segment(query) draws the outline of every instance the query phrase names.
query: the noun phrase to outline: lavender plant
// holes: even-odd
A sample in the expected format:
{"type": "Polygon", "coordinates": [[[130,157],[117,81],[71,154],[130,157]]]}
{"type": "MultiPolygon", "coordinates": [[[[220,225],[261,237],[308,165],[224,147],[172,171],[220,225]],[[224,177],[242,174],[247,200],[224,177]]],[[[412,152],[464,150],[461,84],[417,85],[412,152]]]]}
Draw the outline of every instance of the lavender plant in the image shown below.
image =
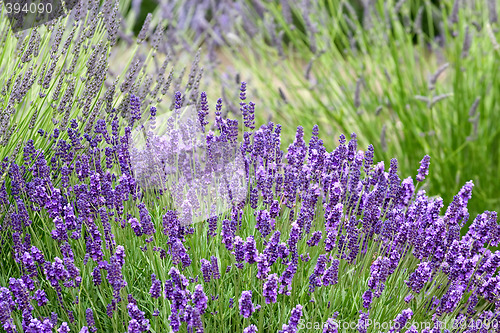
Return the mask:
{"type": "MultiPolygon", "coordinates": [[[[263,2],[266,20],[253,15],[258,33],[247,38],[244,28],[237,31],[243,43],[222,50],[232,61],[235,70],[231,75],[239,74],[255,87],[255,97],[267,111],[260,114],[260,121],[270,120],[284,124],[284,128],[293,128],[298,122],[310,128],[318,122],[331,138],[338,131],[355,131],[361,133],[360,142],[374,145],[380,158],[387,162],[396,155],[405,159],[401,171],[405,177],[412,174],[412,168],[425,153],[435,157],[428,190],[443,197],[446,204],[469,178],[475,179],[477,193],[470,203],[474,215],[492,207],[498,210],[500,194],[493,175],[499,172],[499,130],[490,124],[499,122],[496,69],[498,60],[498,1],[359,1],[329,0],[324,1],[279,1],[263,2]]],[[[283,131],[286,138],[293,138],[294,132],[283,131]]],[[[333,140],[325,140],[325,145],[334,148],[333,140]]],[[[227,84],[228,78],[221,75],[221,81],[227,84]]]]}
{"type": "MultiPolygon", "coordinates": [[[[492,253],[487,247],[499,245],[500,233],[496,213],[487,211],[476,216],[465,236],[460,237],[460,230],[470,218],[467,205],[472,195],[473,182],[467,182],[444,212],[442,198],[428,196],[420,187],[428,174],[429,157],[425,155],[419,168],[415,167],[416,180],[398,177],[398,160],[392,159],[387,172],[383,162],[374,163],[374,149],[358,150],[357,136],[352,134],[349,141],[341,134],[337,148],[328,152],[319,136],[319,127],[314,125],[310,141],[306,142],[303,128],[299,126],[293,142],[282,150],[280,125],[270,122],[255,130],[253,102],[247,101],[246,85],[242,83],[240,104],[245,110],[238,152],[244,162],[248,195],[241,200],[234,200],[228,211],[197,223],[185,223],[183,213],[174,209],[169,187],[146,187],[135,177],[129,144],[132,133],[146,122],[155,122],[158,110],[154,107],[145,112],[137,108],[127,120],[119,120],[119,113],[109,121],[99,117],[89,133],[83,133],[79,120],[71,119],[67,128],[59,127],[24,144],[17,160],[6,157],[0,166],[4,176],[0,189],[2,252],[0,282],[0,321],[5,331],[116,331],[141,332],[153,331],[210,332],[216,329],[225,332],[294,332],[319,328],[324,332],[338,332],[346,322],[357,332],[378,331],[377,324],[392,332],[441,332],[438,325],[468,324],[460,332],[479,332],[470,322],[495,325],[498,313],[498,251],[492,253]]],[[[210,101],[201,92],[198,125],[206,130],[207,150],[238,138],[238,121],[222,117],[223,102],[219,99],[215,105],[216,121],[214,129],[206,128],[210,101]]],[[[215,157],[207,155],[208,162],[215,157]]]]}
{"type": "Polygon", "coordinates": [[[55,127],[60,130],[53,135],[65,135],[71,119],[79,119],[79,130],[89,134],[99,117],[111,121],[117,113],[128,120],[136,107],[144,110],[147,106],[159,104],[172,87],[183,92],[188,99],[181,101],[183,105],[195,104],[199,95],[198,87],[203,71],[195,60],[187,79],[183,79],[185,70],[175,71],[172,67],[183,63],[157,50],[165,41],[163,37],[165,20],[157,22],[154,32],[150,33],[147,19],[144,30],[134,43],[134,47],[128,59],[118,57],[121,46],[116,44],[120,37],[120,7],[124,4],[113,0],[106,0],[101,6],[100,1],[79,1],[68,16],[55,19],[43,25],[14,34],[11,30],[3,6],[0,15],[1,46],[0,97],[0,128],[1,160],[8,156],[15,159],[27,137],[31,138],[37,145],[46,143],[36,132],[50,133],[55,127]],[[132,94],[140,98],[140,105],[130,104],[132,94]]]}

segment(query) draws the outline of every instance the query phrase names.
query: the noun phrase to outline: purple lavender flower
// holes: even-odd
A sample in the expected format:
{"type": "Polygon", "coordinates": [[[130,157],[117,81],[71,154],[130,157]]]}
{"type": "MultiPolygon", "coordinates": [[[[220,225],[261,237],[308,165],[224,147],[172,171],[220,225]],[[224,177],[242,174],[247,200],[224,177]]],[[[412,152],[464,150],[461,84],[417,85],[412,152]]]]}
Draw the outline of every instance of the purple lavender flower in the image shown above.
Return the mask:
{"type": "Polygon", "coordinates": [[[142,230],[143,234],[149,235],[153,235],[155,233],[155,229],[150,215],[144,203],[140,203],[137,207],[139,208],[140,216],[140,223],[142,227],[142,230]]]}
{"type": "Polygon", "coordinates": [[[277,299],[278,275],[275,273],[268,276],[266,281],[264,282],[263,289],[263,296],[264,294],[266,304],[275,303],[276,303],[277,299]]]}
{"type": "Polygon", "coordinates": [[[456,309],[460,302],[467,286],[467,283],[459,283],[451,285],[447,292],[442,298],[439,304],[437,311],[438,314],[448,313],[452,313],[456,309]]]}
{"type": "Polygon", "coordinates": [[[171,238],[168,242],[170,246],[168,252],[172,257],[172,262],[175,264],[182,262],[182,263],[184,267],[190,266],[191,262],[191,259],[185,247],[181,240],[176,238],[171,238]]]}
{"type": "Polygon", "coordinates": [[[189,281],[187,279],[184,275],[180,273],[179,269],[175,267],[171,267],[169,271],[169,275],[170,275],[175,286],[180,289],[185,290],[188,285],[189,285],[189,281]]]}
{"type": "MultiPolygon", "coordinates": [[[[469,215],[467,208],[467,204],[471,197],[472,189],[474,185],[472,181],[469,181],[461,188],[458,194],[454,197],[452,202],[447,209],[444,217],[444,221],[447,226],[460,227],[468,221],[469,215]]],[[[450,246],[454,239],[456,239],[458,236],[454,234],[450,234],[451,239],[450,237],[447,241],[447,245],[450,246]]],[[[457,232],[460,230],[456,230],[457,232]]]]}
{"type": "Polygon", "coordinates": [[[151,279],[152,283],[149,293],[150,292],[151,297],[157,299],[160,297],[161,293],[161,281],[158,279],[157,279],[155,274],[154,273],[151,275],[151,279]]]}
{"type": "Polygon", "coordinates": [[[266,256],[263,252],[257,256],[257,272],[256,277],[259,279],[263,280],[267,278],[268,274],[270,271],[270,265],[267,259],[267,254],[266,256]]]}
{"type": "Polygon", "coordinates": [[[303,138],[304,136],[304,131],[302,126],[298,126],[297,129],[295,139],[293,143],[288,147],[287,153],[285,157],[287,158],[289,165],[298,167],[302,165],[307,155],[307,147],[305,142],[303,138]]]}
{"type": "Polygon", "coordinates": [[[370,169],[372,166],[373,165],[374,149],[373,145],[370,144],[364,154],[364,170],[366,174],[368,174],[370,169]]]}
{"type": "Polygon", "coordinates": [[[11,313],[16,309],[16,305],[12,298],[11,293],[9,289],[4,287],[0,287],[0,322],[3,328],[8,332],[16,332],[16,328],[14,324],[13,318],[11,317],[11,313]]]}
{"type": "Polygon", "coordinates": [[[196,285],[196,286],[192,296],[192,301],[199,314],[204,314],[206,309],[207,309],[207,304],[208,298],[205,294],[203,290],[203,286],[200,284],[196,285]]]}
{"type": "Polygon", "coordinates": [[[332,262],[331,266],[327,269],[326,270],[322,278],[322,281],[324,286],[333,285],[337,284],[338,280],[338,275],[339,263],[340,263],[338,259],[334,259],[332,262]]]}
{"type": "Polygon", "coordinates": [[[384,284],[389,274],[388,267],[390,263],[390,259],[386,257],[381,257],[379,256],[372,264],[370,268],[370,277],[368,281],[368,287],[373,290],[377,298],[381,294],[385,286],[384,284]]]}
{"type": "Polygon", "coordinates": [[[267,242],[263,252],[267,257],[270,266],[275,263],[279,255],[278,250],[281,233],[279,231],[275,231],[268,241],[267,242]]]}
{"type": "Polygon", "coordinates": [[[388,332],[393,333],[400,332],[405,326],[409,319],[410,320],[413,315],[413,311],[409,308],[404,310],[399,314],[397,316],[394,320],[394,325],[388,332]]]}
{"type": "Polygon", "coordinates": [[[298,326],[300,319],[302,316],[302,305],[298,304],[294,309],[293,307],[291,314],[290,319],[288,324],[283,324],[282,328],[283,329],[277,332],[281,333],[294,333],[298,331],[298,326]]]}
{"type": "Polygon", "coordinates": [[[214,279],[220,279],[221,276],[218,264],[218,258],[215,256],[211,256],[210,264],[211,270],[212,275],[214,279]]]}
{"type": "MultiPolygon", "coordinates": [[[[32,318],[31,314],[34,309],[30,302],[30,298],[29,291],[27,286],[22,279],[16,279],[11,277],[9,280],[9,287],[11,292],[15,299],[15,303],[18,309],[22,312],[24,321],[28,321],[32,318]]],[[[10,297],[8,297],[8,305],[10,306],[12,303],[10,297]]],[[[4,297],[5,295],[5,291],[1,290],[4,297]]],[[[11,309],[10,312],[14,309],[11,309]]]]}
{"type": "Polygon", "coordinates": [[[322,234],[322,232],[321,231],[317,231],[313,233],[311,237],[307,242],[307,245],[310,247],[317,246],[321,240],[322,234]]]}
{"type": "Polygon", "coordinates": [[[425,284],[430,280],[432,272],[432,268],[428,262],[421,262],[418,266],[414,272],[410,274],[408,281],[405,281],[409,288],[411,288],[414,292],[418,294],[422,289],[425,284]]]}
{"type": "Polygon", "coordinates": [[[99,267],[95,267],[92,272],[92,279],[95,286],[96,286],[100,285],[102,281],[101,277],[101,273],[99,267]]]}
{"type": "Polygon", "coordinates": [[[33,297],[33,300],[36,300],[39,307],[46,305],[48,302],[48,300],[45,291],[42,289],[38,289],[35,293],[33,297]]]}
{"type": "Polygon", "coordinates": [[[203,278],[205,283],[209,283],[211,279],[212,273],[211,267],[211,263],[207,260],[203,258],[200,260],[201,264],[201,270],[203,278]]]}
{"type": "Polygon", "coordinates": [[[181,324],[178,312],[177,311],[173,306],[171,309],[171,314],[168,319],[170,322],[171,327],[174,332],[178,332],[180,328],[181,324]]]}
{"type": "Polygon", "coordinates": [[[246,252],[245,249],[245,242],[238,236],[236,236],[234,243],[234,249],[233,253],[235,257],[236,262],[237,262],[236,266],[240,269],[244,268],[243,267],[243,263],[242,263],[245,259],[246,252]]]}
{"type": "Polygon", "coordinates": [[[188,332],[194,332],[196,328],[196,332],[203,332],[203,324],[201,318],[201,316],[197,309],[192,307],[193,306],[188,305],[185,311],[185,315],[183,319],[187,324],[187,328],[188,332]]]}
{"type": "Polygon", "coordinates": [[[44,268],[45,274],[48,280],[55,289],[59,285],[59,281],[64,281],[69,278],[69,274],[64,265],[64,261],[59,258],[55,257],[53,263],[49,262],[45,263],[44,268]]]}
{"type": "MultiPolygon", "coordinates": [[[[406,333],[418,333],[418,331],[415,325],[412,325],[407,331],[406,333]]],[[[424,332],[423,330],[422,332],[424,332]]]]}
{"type": "Polygon", "coordinates": [[[322,280],[321,280],[325,272],[326,266],[329,261],[329,260],[325,254],[321,254],[318,258],[316,265],[312,274],[310,275],[309,280],[310,284],[309,285],[309,292],[314,292],[316,287],[320,287],[322,284],[322,280]]]}
{"type": "Polygon", "coordinates": [[[372,298],[373,294],[371,290],[366,290],[362,296],[363,302],[363,306],[365,309],[369,309],[372,301],[372,298]]]}
{"type": "Polygon", "coordinates": [[[281,208],[278,200],[273,200],[269,209],[270,216],[271,218],[275,218],[279,215],[280,209],[281,208]]]}
{"type": "Polygon", "coordinates": [[[465,237],[473,240],[473,251],[478,252],[480,248],[486,245],[490,244],[493,246],[497,246],[500,241],[500,227],[497,223],[497,212],[492,212],[486,211],[483,213],[478,215],[474,220],[467,233],[465,237]]]}
{"type": "Polygon", "coordinates": [[[69,327],[68,326],[67,322],[63,322],[59,328],[58,328],[57,332],[60,333],[69,333],[70,331],[69,327]]]}
{"type": "Polygon", "coordinates": [[[292,228],[290,232],[288,242],[288,246],[290,251],[294,251],[300,238],[300,236],[301,230],[299,225],[296,221],[292,224],[292,228]]]}
{"type": "Polygon", "coordinates": [[[258,188],[256,188],[252,187],[250,190],[250,205],[252,209],[257,209],[258,205],[259,196],[259,192],[258,188]]]}
{"type": "Polygon", "coordinates": [[[252,290],[247,290],[249,291],[243,291],[241,296],[239,300],[239,305],[240,315],[241,315],[246,318],[249,318],[255,310],[255,307],[251,300],[252,294],[252,290]]]}
{"type": "Polygon", "coordinates": [[[129,224],[130,224],[132,229],[138,238],[139,237],[142,235],[142,227],[138,219],[134,218],[132,218],[129,220],[129,224]]]}
{"type": "Polygon", "coordinates": [[[254,333],[258,332],[258,330],[256,326],[252,324],[253,325],[251,325],[247,327],[243,330],[243,333],[254,333]]]}
{"type": "Polygon", "coordinates": [[[245,261],[249,263],[250,264],[257,262],[258,256],[258,252],[256,246],[255,240],[253,236],[248,236],[244,246],[245,250],[245,261]]]}
{"type": "Polygon", "coordinates": [[[93,314],[93,310],[91,308],[87,308],[86,311],[86,319],[87,325],[92,333],[94,333],[98,330],[97,329],[95,325],[95,322],[93,314]]]}
{"type": "Polygon", "coordinates": [[[422,182],[428,174],[428,171],[430,163],[430,157],[429,155],[425,155],[421,161],[420,163],[420,167],[417,174],[416,179],[418,182],[422,182]]]}
{"type": "Polygon", "coordinates": [[[415,188],[413,184],[413,180],[410,176],[402,181],[400,188],[399,196],[400,196],[400,203],[406,207],[408,206],[411,200],[415,190],[415,188]]]}
{"type": "Polygon", "coordinates": [[[285,243],[280,243],[279,245],[278,243],[277,249],[278,257],[282,258],[283,259],[289,256],[289,251],[285,243]]]}
{"type": "Polygon", "coordinates": [[[323,328],[323,333],[338,333],[338,329],[339,325],[335,320],[335,318],[328,318],[326,322],[324,323],[323,328]]]}
{"type": "Polygon", "coordinates": [[[200,96],[200,105],[198,113],[198,117],[203,134],[205,131],[205,126],[208,125],[208,121],[204,118],[209,115],[209,109],[206,92],[202,92],[200,96]]]}
{"type": "Polygon", "coordinates": [[[119,302],[121,299],[119,295],[121,289],[127,286],[127,282],[123,278],[122,272],[121,271],[124,265],[125,251],[122,245],[117,246],[115,254],[110,258],[108,267],[107,268],[108,273],[107,278],[109,282],[113,289],[114,302],[119,302]]]}
{"type": "Polygon", "coordinates": [[[244,122],[245,126],[253,130],[255,129],[255,120],[254,122],[255,117],[254,115],[255,109],[255,105],[253,102],[249,102],[248,105],[248,117],[246,121],[244,122]]]}
{"type": "Polygon", "coordinates": [[[150,329],[150,325],[149,320],[145,318],[145,313],[138,308],[137,304],[133,303],[129,303],[127,306],[129,316],[131,318],[129,322],[128,331],[130,333],[136,333],[145,332],[150,329]]]}
{"type": "Polygon", "coordinates": [[[261,233],[262,237],[262,238],[266,238],[271,232],[274,228],[275,226],[275,222],[273,218],[272,218],[267,210],[259,210],[255,212],[256,220],[256,229],[261,233]]]}
{"type": "Polygon", "coordinates": [[[168,279],[165,281],[164,288],[164,297],[167,299],[171,300],[173,299],[174,289],[174,283],[172,279],[168,279]]]}
{"type": "MultiPolygon", "coordinates": [[[[375,242],[380,242],[380,256],[371,264],[368,288],[360,299],[364,308],[359,317],[359,332],[368,332],[366,324],[374,297],[380,297],[390,276],[407,256],[414,256],[420,264],[405,282],[411,291],[403,300],[413,305],[412,296],[423,292],[435,272],[444,273],[451,284],[437,285],[439,297],[430,294],[425,306],[438,317],[456,311],[459,305],[470,316],[485,318],[496,314],[476,309],[480,302],[498,303],[500,254],[484,249],[489,245],[498,246],[500,235],[496,212],[488,212],[478,215],[464,237],[460,237],[460,228],[470,220],[467,204],[471,197],[473,182],[467,182],[442,216],[441,211],[443,200],[430,198],[422,189],[417,194],[411,177],[401,181],[397,173],[397,162],[394,158],[387,173],[383,163],[373,164],[373,145],[365,153],[357,152],[357,136],[353,134],[348,144],[342,134],[339,146],[331,153],[327,152],[318,136],[319,129],[315,125],[309,145],[305,145],[303,128],[299,127],[294,141],[286,153],[280,150],[280,127],[270,123],[255,131],[247,131],[237,152],[242,154],[250,190],[250,204],[255,210],[256,228],[262,237],[263,252],[259,253],[254,235],[242,240],[242,219],[245,202],[234,202],[230,219],[222,221],[221,242],[234,254],[237,267],[241,269],[244,262],[257,263],[257,270],[247,266],[263,283],[263,294],[266,304],[276,303],[278,294],[291,295],[293,279],[298,270],[309,269],[311,265],[303,263],[319,256],[309,280],[310,292],[318,287],[338,284],[340,260],[353,265],[358,258],[373,253],[367,248],[375,242]],[[273,232],[282,205],[288,207],[285,218],[291,222],[289,239],[280,243],[280,231],[273,232]],[[317,208],[324,208],[324,225],[316,225],[317,208]],[[324,246],[305,253],[301,238],[309,247],[324,246]]],[[[0,210],[6,214],[2,231],[10,233],[14,261],[20,268],[20,277],[9,279],[9,288],[0,288],[0,322],[7,332],[15,331],[14,319],[20,322],[24,331],[53,331],[58,319],[33,317],[33,305],[46,306],[48,301],[41,279],[51,284],[61,305],[68,288],[78,288],[82,278],[69,242],[84,237],[86,254],[83,261],[86,266],[91,258],[96,264],[89,267],[94,285],[102,284],[101,270],[105,270],[114,294],[106,312],[111,317],[120,306],[122,289],[126,286],[122,272],[125,266],[123,246],[116,246],[111,231],[113,223],[125,227],[128,220],[136,236],[147,235],[146,243],[154,241],[155,225],[130,168],[129,142],[132,127],[120,128],[119,121],[110,115],[111,135],[106,129],[107,120],[97,120],[93,131],[80,135],[76,121],[72,121],[66,137],[62,131],[56,130],[38,139],[54,146],[50,159],[29,140],[23,152],[24,162],[19,167],[8,158],[0,163],[0,173],[11,179],[0,185],[0,210]],[[30,218],[35,212],[46,213],[54,224],[50,235],[62,252],[62,259],[42,252],[31,245],[30,218]],[[125,209],[136,205],[139,210],[138,218],[126,213],[125,209]],[[60,188],[51,182],[61,173],[60,188]],[[107,250],[110,255],[109,262],[104,261],[107,250]],[[116,166],[121,175],[112,173],[116,166]],[[41,268],[45,276],[38,276],[41,268]]],[[[206,314],[208,299],[200,284],[192,292],[189,283],[198,283],[198,276],[186,278],[176,267],[172,267],[163,293],[171,306],[170,322],[173,331],[179,331],[182,323],[186,323],[188,331],[202,331],[201,316],[206,314]]],[[[187,245],[193,232],[173,210],[163,216],[163,233],[167,238],[167,248],[152,247],[164,259],[169,254],[174,265],[188,266],[191,262],[187,245]]],[[[209,131],[207,141],[211,143],[236,142],[238,122],[223,117],[221,99],[216,105],[216,133],[209,131]]],[[[148,329],[149,322],[133,297],[128,297],[129,332],[142,332],[148,329]]],[[[200,259],[204,283],[220,278],[219,257],[211,256],[210,260],[200,259]]],[[[246,87],[242,84],[241,105],[246,127],[254,128],[254,104],[246,101],[246,87]]],[[[196,100],[196,88],[189,98],[190,104],[197,105],[200,125],[205,126],[208,106],[205,92],[196,100]]],[[[240,313],[247,318],[261,307],[251,301],[252,291],[243,291],[240,300],[240,313]]],[[[132,96],[127,107],[132,112],[131,123],[140,119],[141,99],[148,93],[138,88],[137,92],[141,97],[132,96]]],[[[283,326],[282,332],[296,332],[302,312],[300,305],[292,311],[290,322],[283,326]]],[[[398,325],[406,324],[413,314],[408,308],[397,316],[390,332],[400,332],[398,325]]],[[[150,293],[154,299],[161,295],[161,281],[152,274],[150,293]]],[[[424,156],[416,180],[421,183],[428,174],[429,156],[424,156]]],[[[95,331],[93,312],[87,308],[84,332],[95,331]]],[[[213,238],[217,230],[217,217],[208,220],[208,236],[213,238]]],[[[178,91],[174,105],[177,116],[186,99],[178,91]]],[[[323,332],[337,332],[333,316],[323,332]]],[[[63,323],[58,331],[69,330],[68,325],[63,323]]],[[[245,331],[254,332],[257,327],[250,325],[245,331]]],[[[151,195],[163,196],[165,188],[151,195]]],[[[68,310],[69,322],[74,320],[72,312],[68,310]]],[[[157,111],[151,109],[151,123],[157,111]]],[[[186,207],[195,207],[195,203],[187,202],[186,207]]],[[[213,303],[220,296],[211,295],[213,303]]],[[[153,317],[160,313],[154,308],[153,317]]]]}
{"type": "Polygon", "coordinates": [[[208,239],[217,235],[217,223],[218,219],[217,216],[212,216],[206,221],[208,221],[208,225],[207,238],[208,239]]]}
{"type": "Polygon", "coordinates": [[[360,312],[360,316],[358,322],[358,332],[361,333],[367,333],[367,329],[369,325],[370,321],[369,320],[369,311],[368,311],[365,313],[361,311],[360,312]]]}
{"type": "Polygon", "coordinates": [[[66,226],[63,220],[63,219],[58,216],[56,216],[53,221],[54,221],[55,229],[51,231],[52,238],[60,242],[67,241],[68,239],[66,228],[66,226]]]}
{"type": "Polygon", "coordinates": [[[235,241],[235,231],[232,226],[232,221],[228,219],[224,219],[222,223],[222,231],[221,229],[222,243],[226,245],[225,246],[227,250],[233,250],[235,241]]]}

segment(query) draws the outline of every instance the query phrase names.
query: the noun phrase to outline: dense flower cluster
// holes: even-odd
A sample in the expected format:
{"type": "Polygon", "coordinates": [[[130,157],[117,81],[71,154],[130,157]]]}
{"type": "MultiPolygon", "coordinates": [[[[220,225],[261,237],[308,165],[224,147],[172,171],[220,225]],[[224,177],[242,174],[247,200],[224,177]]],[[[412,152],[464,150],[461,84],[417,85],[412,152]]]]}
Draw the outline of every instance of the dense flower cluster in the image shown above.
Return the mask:
{"type": "MultiPolygon", "coordinates": [[[[348,300],[358,304],[359,313],[355,314],[358,332],[368,332],[370,320],[385,302],[400,302],[399,313],[393,313],[391,332],[397,332],[414,316],[432,313],[434,321],[451,314],[461,314],[466,319],[498,316],[500,255],[486,248],[499,245],[500,232],[495,211],[477,215],[465,236],[460,237],[460,228],[469,221],[467,203],[472,194],[472,182],[466,183],[442,216],[443,201],[418,190],[412,178],[400,179],[397,173],[398,163],[393,159],[387,172],[383,162],[373,164],[373,146],[365,152],[357,150],[357,135],[352,134],[349,141],[341,134],[337,148],[328,153],[319,136],[319,128],[314,126],[309,144],[304,138],[304,128],[298,127],[295,139],[286,152],[281,150],[280,126],[272,123],[253,129],[253,104],[246,102],[246,85],[242,85],[240,99],[247,127],[237,151],[244,166],[244,177],[249,189],[247,197],[232,196],[231,180],[223,183],[232,199],[228,212],[193,225],[187,209],[196,205],[196,193],[187,194],[186,211],[177,211],[168,206],[157,208],[154,200],[179,195],[166,187],[152,188],[138,181],[131,165],[130,138],[141,125],[137,123],[143,115],[138,111],[124,124],[116,114],[110,122],[98,121],[92,134],[80,134],[78,121],[71,121],[71,127],[40,137],[52,143],[52,152],[43,152],[31,139],[24,145],[22,161],[6,159],[0,166],[0,174],[6,175],[0,188],[0,211],[5,212],[2,241],[12,243],[12,260],[20,269],[0,290],[0,321],[5,331],[14,332],[18,322],[26,332],[31,327],[57,328],[61,333],[78,324],[71,304],[89,301],[73,297],[89,288],[96,293],[107,289],[106,303],[85,308],[86,325],[83,330],[95,332],[100,322],[117,319],[126,308],[128,332],[147,332],[155,322],[153,316],[166,316],[172,331],[204,332],[204,322],[218,319],[221,307],[232,309],[236,299],[239,307],[233,310],[237,322],[252,322],[240,328],[245,332],[255,332],[262,327],[258,317],[278,303],[290,312],[286,322],[280,322],[280,333],[297,332],[301,318],[319,312],[330,315],[323,332],[336,332],[335,321],[345,319],[339,301],[346,281],[357,286],[359,299],[348,300]],[[56,303],[61,306],[60,315],[69,318],[63,323],[39,315],[35,306],[46,308],[56,303]],[[47,244],[39,243],[31,230],[43,226],[48,230],[47,244]],[[135,272],[133,259],[146,261],[151,272],[135,272]],[[136,291],[135,286],[138,279],[145,279],[148,290],[136,291]],[[146,309],[141,294],[147,295],[154,308],[146,309]],[[405,281],[397,286],[403,295],[392,295],[396,281],[405,281]],[[206,241],[207,247],[196,247],[198,240],[206,241]],[[323,300],[325,294],[334,305],[323,300]]],[[[209,109],[206,94],[202,94],[198,120],[205,136],[208,150],[204,167],[215,169],[223,151],[215,148],[222,143],[234,143],[237,138],[237,124],[221,115],[222,101],[217,102],[215,129],[205,129],[209,109]]],[[[424,157],[416,181],[423,181],[429,166],[429,157],[424,157]]],[[[175,95],[174,118],[182,100],[181,93],[175,95]]],[[[178,138],[190,135],[182,128],[171,132],[178,138]]],[[[185,164],[197,162],[186,158],[179,167],[189,169],[185,164]]],[[[151,109],[149,122],[155,122],[156,110],[151,109]]],[[[142,101],[134,96],[130,102],[139,105],[142,101]]]]}

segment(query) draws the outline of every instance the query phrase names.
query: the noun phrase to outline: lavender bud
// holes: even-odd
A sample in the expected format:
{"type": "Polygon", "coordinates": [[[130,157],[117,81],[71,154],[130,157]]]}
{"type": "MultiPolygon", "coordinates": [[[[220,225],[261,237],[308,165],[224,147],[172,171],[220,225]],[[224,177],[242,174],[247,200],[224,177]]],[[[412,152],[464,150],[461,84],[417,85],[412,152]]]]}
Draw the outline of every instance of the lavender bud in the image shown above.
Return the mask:
{"type": "Polygon", "coordinates": [[[488,6],[489,18],[489,22],[492,24],[498,22],[498,17],[496,5],[496,0],[488,0],[488,6]]]}
{"type": "Polygon", "coordinates": [[[57,29],[54,29],[51,34],[51,49],[50,56],[51,54],[51,59],[54,59],[58,57],[58,49],[62,39],[62,37],[64,30],[64,26],[61,21],[58,25],[57,29]]]}
{"type": "Polygon", "coordinates": [[[120,1],[116,0],[114,5],[110,16],[106,21],[107,25],[107,29],[108,41],[109,41],[111,46],[112,46],[116,43],[117,37],[117,33],[120,25],[121,19],[121,17],[116,17],[120,14],[118,13],[119,9],[119,2],[120,1]]]}
{"type": "Polygon", "coordinates": [[[480,96],[478,96],[475,100],[470,109],[469,110],[469,117],[474,117],[475,114],[479,104],[480,100],[480,96]]]}
{"type": "Polygon", "coordinates": [[[255,307],[251,300],[252,294],[252,290],[247,290],[249,291],[243,291],[241,296],[239,300],[239,304],[240,314],[241,315],[245,318],[249,318],[255,310],[255,307]]]}
{"type": "Polygon", "coordinates": [[[466,58],[468,56],[471,44],[471,34],[469,30],[469,26],[467,26],[465,30],[465,35],[461,54],[462,58],[466,58]]]}
{"type": "Polygon", "coordinates": [[[121,91],[124,92],[129,92],[131,89],[133,83],[136,79],[142,67],[142,62],[137,56],[135,60],[132,64],[128,70],[126,74],[125,78],[120,87],[121,91]]]}
{"type": "Polygon", "coordinates": [[[429,155],[425,155],[423,159],[421,160],[420,165],[416,179],[418,182],[422,182],[428,174],[428,170],[430,162],[430,157],[429,155]]]}
{"type": "Polygon", "coordinates": [[[152,46],[151,46],[153,50],[157,51],[161,41],[162,41],[163,37],[164,28],[162,24],[158,24],[152,37],[152,46]]]}
{"type": "Polygon", "coordinates": [[[394,8],[394,12],[397,14],[399,13],[403,5],[406,1],[407,0],[400,0],[395,4],[394,8]]]}
{"type": "Polygon", "coordinates": [[[435,85],[439,76],[449,67],[449,63],[444,63],[446,64],[441,65],[431,77],[430,75],[428,87],[429,90],[433,90],[435,87],[435,85]]]}
{"type": "Polygon", "coordinates": [[[137,37],[137,44],[140,44],[146,39],[147,35],[151,22],[152,18],[152,14],[150,13],[148,13],[143,25],[137,37]]]}
{"type": "Polygon", "coordinates": [[[455,0],[453,4],[452,11],[452,12],[450,16],[449,21],[451,23],[457,23],[458,21],[459,8],[460,4],[460,0],[455,0]]]}
{"type": "Polygon", "coordinates": [[[428,104],[428,108],[432,108],[436,103],[449,97],[453,96],[453,93],[447,93],[445,94],[441,94],[432,98],[432,99],[428,104]]]}
{"type": "Polygon", "coordinates": [[[354,99],[354,106],[356,109],[360,107],[361,103],[360,102],[360,96],[361,82],[361,78],[360,76],[356,82],[356,85],[354,99]]]}

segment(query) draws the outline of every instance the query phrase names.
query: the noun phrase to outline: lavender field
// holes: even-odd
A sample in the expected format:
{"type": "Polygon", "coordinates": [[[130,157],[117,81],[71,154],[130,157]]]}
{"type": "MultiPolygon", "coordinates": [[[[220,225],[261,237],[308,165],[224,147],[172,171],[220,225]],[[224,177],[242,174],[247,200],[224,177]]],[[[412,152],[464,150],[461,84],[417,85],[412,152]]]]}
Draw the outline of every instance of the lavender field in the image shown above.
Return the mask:
{"type": "Polygon", "coordinates": [[[235,0],[162,0],[2,1],[0,9],[0,332],[188,332],[247,333],[344,332],[375,333],[500,332],[500,227],[496,210],[500,209],[500,114],[498,69],[500,64],[499,27],[496,0],[480,1],[329,0],[319,1],[235,0]],[[28,21],[28,10],[46,11],[28,21]]]}

